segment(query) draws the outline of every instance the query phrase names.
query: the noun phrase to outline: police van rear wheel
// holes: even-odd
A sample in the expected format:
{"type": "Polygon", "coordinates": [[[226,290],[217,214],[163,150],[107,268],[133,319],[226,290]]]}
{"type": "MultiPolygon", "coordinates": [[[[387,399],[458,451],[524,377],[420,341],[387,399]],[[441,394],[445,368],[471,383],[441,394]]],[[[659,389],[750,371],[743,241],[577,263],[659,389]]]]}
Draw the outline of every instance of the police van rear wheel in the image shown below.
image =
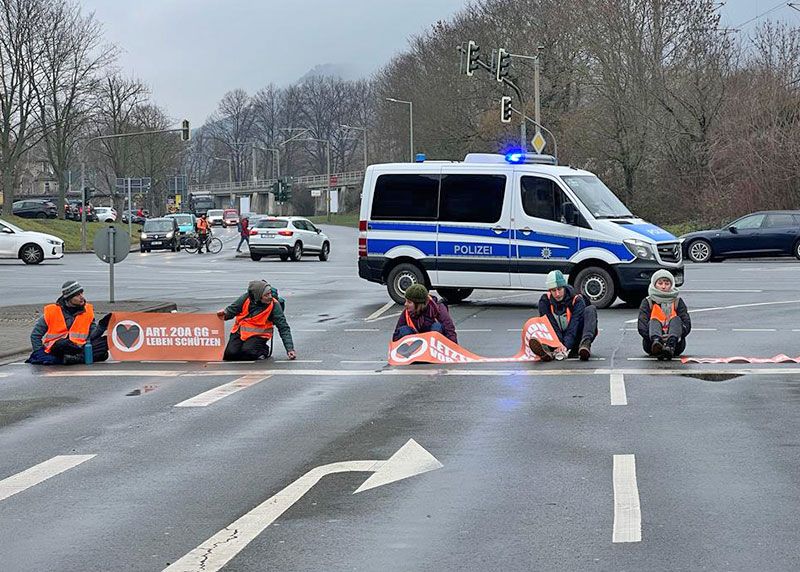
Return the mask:
{"type": "Polygon", "coordinates": [[[408,287],[415,283],[426,284],[424,272],[418,267],[412,264],[405,263],[398,265],[390,271],[387,281],[387,289],[390,296],[397,304],[404,304],[405,298],[405,292],[408,287]]]}
{"type": "Polygon", "coordinates": [[[472,294],[473,290],[469,288],[437,288],[438,294],[449,304],[454,304],[462,302],[472,294]]]}
{"type": "Polygon", "coordinates": [[[615,285],[612,277],[605,269],[598,267],[588,267],[579,272],[575,280],[574,284],[579,293],[585,296],[598,308],[607,308],[614,300],[616,296],[615,285]]]}

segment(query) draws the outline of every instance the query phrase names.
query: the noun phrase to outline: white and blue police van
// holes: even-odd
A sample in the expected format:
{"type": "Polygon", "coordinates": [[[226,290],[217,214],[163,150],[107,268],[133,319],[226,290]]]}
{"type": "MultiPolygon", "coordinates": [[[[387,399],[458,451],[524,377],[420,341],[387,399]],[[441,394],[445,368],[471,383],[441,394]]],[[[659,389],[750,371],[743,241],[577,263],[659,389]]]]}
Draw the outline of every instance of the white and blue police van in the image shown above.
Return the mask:
{"type": "Polygon", "coordinates": [[[476,153],[468,154],[463,162],[424,161],[415,163],[369,165],[365,175],[359,222],[358,257],[360,278],[387,285],[389,296],[398,303],[403,303],[405,290],[415,282],[436,290],[449,304],[463,301],[476,289],[543,290],[546,272],[557,269],[568,275],[568,282],[600,308],[609,307],[617,297],[636,306],[646,295],[651,275],[661,268],[674,273],[677,285],[684,283],[681,242],[670,233],[633,215],[605,184],[591,172],[557,164],[553,156],[512,152],[506,155],[476,153]]]}

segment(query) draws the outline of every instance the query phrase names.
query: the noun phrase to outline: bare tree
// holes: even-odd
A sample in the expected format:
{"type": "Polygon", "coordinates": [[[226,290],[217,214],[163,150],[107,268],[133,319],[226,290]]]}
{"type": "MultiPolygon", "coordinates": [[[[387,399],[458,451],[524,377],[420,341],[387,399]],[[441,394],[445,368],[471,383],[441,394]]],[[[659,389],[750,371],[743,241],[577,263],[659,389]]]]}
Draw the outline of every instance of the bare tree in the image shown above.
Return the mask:
{"type": "Polygon", "coordinates": [[[248,144],[254,136],[254,129],[256,116],[252,98],[243,90],[238,89],[226,93],[218,105],[217,111],[207,120],[205,127],[209,137],[215,141],[217,152],[228,157],[231,162],[232,175],[235,181],[245,180],[249,165],[250,150],[248,144]]]}

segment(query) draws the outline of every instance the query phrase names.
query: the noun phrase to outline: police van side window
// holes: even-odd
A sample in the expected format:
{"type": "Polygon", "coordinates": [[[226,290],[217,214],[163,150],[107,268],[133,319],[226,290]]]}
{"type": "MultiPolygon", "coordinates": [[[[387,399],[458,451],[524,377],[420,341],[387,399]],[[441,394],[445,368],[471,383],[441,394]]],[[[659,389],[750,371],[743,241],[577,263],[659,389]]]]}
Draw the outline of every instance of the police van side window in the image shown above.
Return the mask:
{"type": "Polygon", "coordinates": [[[442,175],[439,215],[439,220],[449,222],[495,223],[499,221],[503,210],[506,179],[505,175],[485,175],[446,174],[442,175]]]}
{"type": "Polygon", "coordinates": [[[439,176],[435,174],[387,174],[378,176],[374,192],[371,219],[376,220],[436,220],[437,214],[439,191],[439,176]]]}
{"type": "Polygon", "coordinates": [[[558,222],[567,223],[563,212],[565,204],[572,204],[553,180],[538,177],[526,176],[521,178],[521,195],[524,212],[529,216],[558,222]]]}

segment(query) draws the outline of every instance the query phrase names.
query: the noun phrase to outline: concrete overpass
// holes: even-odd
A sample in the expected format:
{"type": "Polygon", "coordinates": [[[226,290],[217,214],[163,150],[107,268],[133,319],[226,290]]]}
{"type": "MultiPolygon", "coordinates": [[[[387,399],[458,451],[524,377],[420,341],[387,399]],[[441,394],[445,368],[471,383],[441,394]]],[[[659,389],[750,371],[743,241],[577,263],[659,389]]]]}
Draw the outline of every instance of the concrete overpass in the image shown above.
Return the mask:
{"type": "MultiPolygon", "coordinates": [[[[277,179],[262,179],[256,180],[188,185],[188,193],[195,195],[211,195],[218,209],[232,205],[237,209],[240,205],[239,199],[243,197],[250,197],[250,211],[264,213],[276,213],[274,196],[271,192],[273,186],[277,179]]],[[[327,175],[318,175],[298,177],[291,177],[294,188],[301,186],[311,190],[324,190],[330,188],[334,190],[342,190],[348,188],[360,188],[363,182],[364,171],[354,171],[343,173],[332,173],[329,181],[327,175]]],[[[317,211],[326,212],[326,199],[324,191],[317,201],[317,211]]]]}

